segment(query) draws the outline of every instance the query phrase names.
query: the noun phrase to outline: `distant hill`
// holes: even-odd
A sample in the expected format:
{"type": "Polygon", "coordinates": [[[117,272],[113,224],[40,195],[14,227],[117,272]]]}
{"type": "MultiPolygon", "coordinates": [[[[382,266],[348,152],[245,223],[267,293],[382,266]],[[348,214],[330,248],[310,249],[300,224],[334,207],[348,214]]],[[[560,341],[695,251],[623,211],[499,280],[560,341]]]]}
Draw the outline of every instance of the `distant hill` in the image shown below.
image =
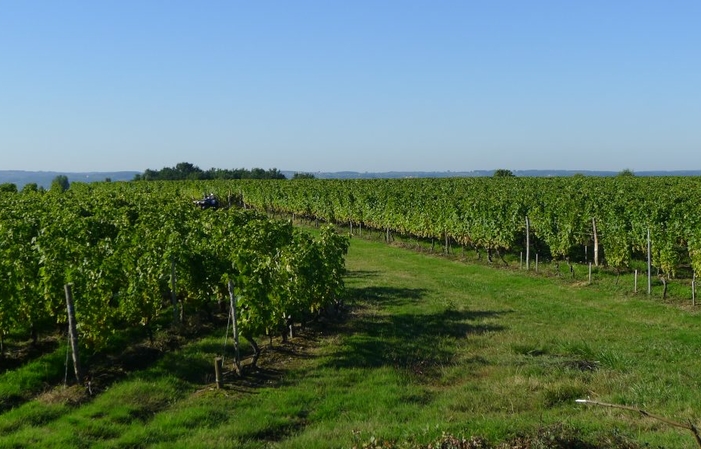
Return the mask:
{"type": "Polygon", "coordinates": [[[14,183],[20,190],[25,184],[34,183],[45,188],[49,188],[53,179],[59,175],[63,175],[67,176],[70,182],[100,182],[104,181],[108,178],[114,181],[129,181],[133,179],[136,174],[141,173],[136,171],[102,172],[93,172],[73,173],[69,172],[19,171],[0,170],[0,184],[5,183],[14,183]]]}
{"type": "MultiPolygon", "coordinates": [[[[134,171],[104,172],[68,172],[22,171],[0,170],[0,183],[14,183],[20,190],[25,184],[34,183],[45,188],[49,188],[52,181],[58,175],[66,175],[70,182],[102,182],[108,178],[114,181],[129,181],[142,172],[134,171]]],[[[444,172],[401,171],[393,172],[355,172],[351,171],[333,172],[311,172],[315,177],[325,179],[421,178],[432,177],[440,178],[449,177],[491,177],[495,170],[476,170],[457,172],[450,171],[444,172]]],[[[616,176],[619,171],[555,170],[514,170],[513,173],[518,177],[566,177],[578,174],[589,176],[616,176]]],[[[701,176],[701,170],[686,170],[682,171],[645,171],[635,172],[635,176],[701,176]]],[[[286,171],[280,171],[290,180],[297,171],[286,171]]]]}

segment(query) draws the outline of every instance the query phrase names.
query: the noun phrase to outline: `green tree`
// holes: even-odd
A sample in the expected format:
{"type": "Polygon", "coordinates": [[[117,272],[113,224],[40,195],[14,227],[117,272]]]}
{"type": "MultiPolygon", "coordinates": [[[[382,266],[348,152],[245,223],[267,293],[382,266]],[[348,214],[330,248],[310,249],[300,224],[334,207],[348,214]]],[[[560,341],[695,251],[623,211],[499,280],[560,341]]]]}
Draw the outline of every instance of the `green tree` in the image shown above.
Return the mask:
{"type": "Polygon", "coordinates": [[[2,183],[4,184],[0,184],[0,192],[16,193],[18,190],[17,191],[17,186],[13,183],[2,183]]]}
{"type": "Polygon", "coordinates": [[[176,165],[174,169],[176,173],[176,179],[185,179],[196,180],[200,178],[203,172],[199,167],[187,162],[181,162],[176,165]]]}
{"type": "Polygon", "coordinates": [[[32,192],[38,192],[39,190],[39,185],[38,187],[37,183],[28,183],[23,186],[22,191],[23,193],[32,192]]]}
{"type": "Polygon", "coordinates": [[[506,169],[496,169],[493,175],[495,177],[515,177],[514,173],[510,170],[506,169]]]}
{"type": "Polygon", "coordinates": [[[52,181],[50,189],[52,191],[63,192],[69,189],[70,185],[69,181],[67,176],[63,175],[57,175],[52,181]]]}
{"type": "Polygon", "coordinates": [[[311,173],[309,173],[297,172],[296,174],[295,172],[292,179],[315,179],[315,175],[311,173]]]}
{"type": "Polygon", "coordinates": [[[633,171],[633,170],[626,168],[618,173],[617,176],[624,177],[631,177],[635,176],[635,173],[633,171]]]}

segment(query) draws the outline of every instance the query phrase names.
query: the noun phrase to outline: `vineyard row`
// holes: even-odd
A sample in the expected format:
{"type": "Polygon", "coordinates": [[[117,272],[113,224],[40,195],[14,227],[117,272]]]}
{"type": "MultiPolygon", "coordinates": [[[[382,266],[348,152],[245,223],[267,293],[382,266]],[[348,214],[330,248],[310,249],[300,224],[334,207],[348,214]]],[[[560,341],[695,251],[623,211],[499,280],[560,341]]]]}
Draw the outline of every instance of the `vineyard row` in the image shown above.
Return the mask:
{"type": "Polygon", "coordinates": [[[65,284],[72,284],[79,333],[84,346],[100,348],[118,331],[141,325],[149,330],[172,309],[182,321],[187,314],[208,313],[228,297],[228,283],[233,282],[239,305],[238,322],[240,334],[256,347],[254,339],[261,335],[280,332],[292,321],[298,322],[309,318],[339,299],[343,288],[342,275],[348,240],[328,227],[313,235],[295,228],[288,222],[273,220],[257,212],[237,209],[201,210],[191,202],[195,191],[175,183],[118,183],[86,184],[74,183],[68,191],[0,193],[0,344],[8,333],[30,335],[36,340],[39,333],[62,327],[66,321],[65,284]]]}
{"type": "Polygon", "coordinates": [[[584,248],[590,248],[600,261],[618,270],[626,270],[635,258],[645,259],[647,252],[647,235],[650,230],[652,263],[667,277],[675,277],[681,267],[691,267],[697,274],[701,268],[701,179],[694,177],[662,177],[658,178],[626,177],[598,178],[584,176],[567,178],[477,178],[341,180],[240,181],[211,185],[221,192],[228,192],[247,205],[273,213],[283,213],[354,226],[363,226],[419,238],[453,241],[460,245],[490,252],[527,252],[526,242],[553,259],[565,260],[582,253],[584,248]]]}

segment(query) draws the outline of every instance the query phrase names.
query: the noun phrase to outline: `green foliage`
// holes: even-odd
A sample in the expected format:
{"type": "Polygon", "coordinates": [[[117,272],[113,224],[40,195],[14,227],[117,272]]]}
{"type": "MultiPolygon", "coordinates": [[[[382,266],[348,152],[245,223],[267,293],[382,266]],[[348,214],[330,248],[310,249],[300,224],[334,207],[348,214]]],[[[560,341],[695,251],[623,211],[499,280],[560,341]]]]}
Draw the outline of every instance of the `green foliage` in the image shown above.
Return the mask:
{"type": "Polygon", "coordinates": [[[513,177],[479,178],[340,180],[301,180],[294,182],[274,182],[238,181],[226,188],[239,192],[243,203],[271,213],[286,213],[301,217],[380,230],[409,237],[444,242],[446,238],[457,244],[490,252],[523,251],[526,243],[525,220],[529,216],[532,246],[536,242],[541,257],[563,260],[584,258],[585,247],[591,252],[594,240],[592,220],[596,221],[601,261],[619,271],[629,269],[635,257],[647,253],[646,234],[649,228],[652,234],[652,263],[670,278],[683,271],[678,268],[691,265],[697,273],[701,268],[701,211],[698,206],[701,178],[646,177],[622,176],[617,177],[521,178],[513,177]]]}
{"type": "Polygon", "coordinates": [[[2,183],[4,184],[0,184],[0,192],[11,193],[17,193],[18,190],[16,185],[13,183],[2,183]]]}
{"type": "Polygon", "coordinates": [[[170,298],[172,270],[176,273],[176,292],[182,316],[210,310],[212,303],[225,294],[227,279],[233,279],[242,304],[241,331],[252,337],[281,328],[290,315],[301,321],[337,299],[343,288],[341,276],[347,239],[326,229],[318,239],[294,230],[289,222],[274,221],[258,213],[233,209],[203,212],[179,194],[179,187],[171,183],[139,184],[76,184],[62,195],[43,195],[32,193],[0,197],[0,332],[8,332],[18,327],[25,327],[34,333],[65,321],[64,284],[73,283],[77,317],[83,344],[94,347],[102,347],[118,330],[136,326],[151,328],[168,307],[163,298],[170,298]],[[314,255],[311,259],[297,256],[306,252],[314,255]]]}
{"type": "Polygon", "coordinates": [[[41,188],[39,188],[38,184],[34,183],[29,183],[24,185],[22,189],[22,193],[26,193],[42,191],[45,189],[41,188]]]}
{"type": "Polygon", "coordinates": [[[315,175],[311,173],[309,173],[297,172],[296,174],[295,172],[292,179],[315,179],[315,175]]]}
{"type": "Polygon", "coordinates": [[[70,184],[67,176],[63,175],[57,175],[52,181],[50,188],[51,192],[60,192],[58,193],[64,192],[70,188],[70,184]]]}
{"type": "Polygon", "coordinates": [[[633,170],[627,168],[622,170],[617,174],[617,176],[622,177],[631,177],[635,176],[635,174],[633,170]]]}
{"type": "Polygon", "coordinates": [[[501,177],[515,177],[514,173],[510,170],[506,169],[498,169],[494,172],[493,176],[498,178],[501,177]]]}
{"type": "Polygon", "coordinates": [[[243,169],[224,169],[212,168],[206,171],[190,163],[182,162],[173,167],[165,167],[160,170],[154,170],[148,169],[142,174],[137,174],[133,180],[137,181],[192,180],[221,180],[244,179],[286,179],[284,175],[280,171],[275,168],[267,170],[259,168],[254,168],[251,170],[243,169]]]}

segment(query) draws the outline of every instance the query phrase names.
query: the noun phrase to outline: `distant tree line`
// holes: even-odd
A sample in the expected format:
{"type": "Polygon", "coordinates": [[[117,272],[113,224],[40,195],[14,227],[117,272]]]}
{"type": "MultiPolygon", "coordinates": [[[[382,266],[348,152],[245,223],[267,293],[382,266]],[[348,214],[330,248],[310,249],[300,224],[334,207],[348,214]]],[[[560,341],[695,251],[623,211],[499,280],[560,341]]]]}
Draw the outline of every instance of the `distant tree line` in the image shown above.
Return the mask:
{"type": "Polygon", "coordinates": [[[286,179],[285,175],[275,168],[265,170],[261,168],[245,169],[226,169],[212,168],[206,171],[201,169],[197,166],[186,162],[182,162],[173,167],[165,167],[160,170],[154,170],[148,169],[142,174],[135,175],[134,181],[180,180],[215,180],[238,179],[286,179]]]}
{"type": "MultiPolygon", "coordinates": [[[[50,190],[53,191],[63,192],[69,189],[70,183],[67,176],[63,175],[58,175],[53,180],[51,184],[50,190]]],[[[40,186],[36,183],[26,183],[21,190],[22,193],[31,192],[45,192],[46,190],[44,187],[40,186]]],[[[0,192],[12,193],[16,193],[20,192],[16,184],[12,183],[0,183],[0,192]]]]}

